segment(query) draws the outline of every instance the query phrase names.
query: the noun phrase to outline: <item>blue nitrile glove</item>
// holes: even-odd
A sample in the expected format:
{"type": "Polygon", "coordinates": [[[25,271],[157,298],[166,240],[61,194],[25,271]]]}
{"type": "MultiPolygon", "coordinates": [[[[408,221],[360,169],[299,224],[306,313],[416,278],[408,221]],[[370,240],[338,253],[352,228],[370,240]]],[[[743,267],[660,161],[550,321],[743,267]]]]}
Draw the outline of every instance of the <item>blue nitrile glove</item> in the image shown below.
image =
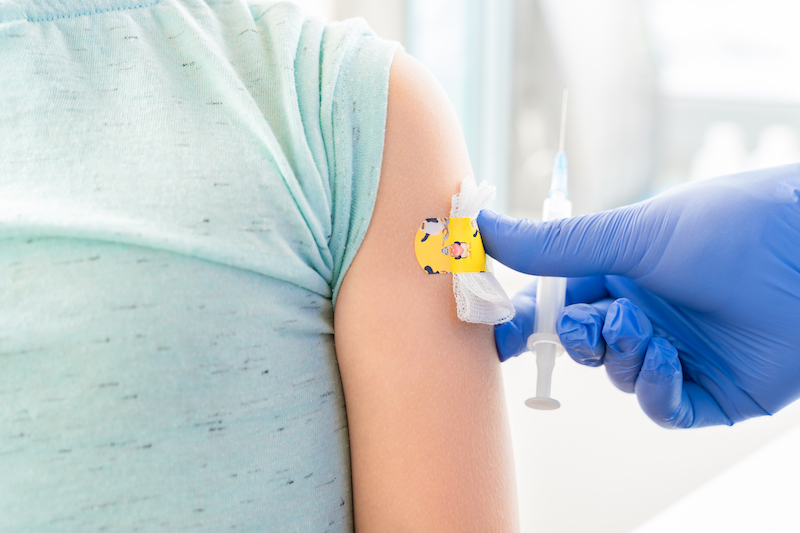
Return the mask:
{"type": "MultiPolygon", "coordinates": [[[[568,280],[567,305],[558,322],[559,337],[573,360],[591,366],[605,365],[611,381],[623,391],[635,393],[645,414],[664,427],[697,427],[735,423],[752,417],[775,413],[800,396],[800,165],[789,165],[684,185],[644,202],[609,211],[550,222],[511,218],[484,209],[477,219],[487,253],[513,269],[530,274],[579,278],[568,280]]],[[[535,284],[514,297],[517,315],[513,321],[496,327],[495,336],[500,357],[504,360],[525,351],[525,341],[532,332],[535,312],[535,284]]]]}

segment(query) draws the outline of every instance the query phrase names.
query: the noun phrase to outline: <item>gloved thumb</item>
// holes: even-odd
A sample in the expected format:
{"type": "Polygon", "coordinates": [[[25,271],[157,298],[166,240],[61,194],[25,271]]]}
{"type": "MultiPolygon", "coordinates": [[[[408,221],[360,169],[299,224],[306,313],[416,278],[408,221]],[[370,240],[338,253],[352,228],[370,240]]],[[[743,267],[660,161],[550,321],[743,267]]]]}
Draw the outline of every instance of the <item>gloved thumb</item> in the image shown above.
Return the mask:
{"type": "Polygon", "coordinates": [[[485,250],[493,258],[513,269],[526,274],[562,277],[578,277],[604,275],[626,275],[640,263],[647,246],[641,246],[642,238],[641,203],[604,212],[548,222],[529,219],[518,219],[488,210],[481,210],[477,219],[485,250]]]}

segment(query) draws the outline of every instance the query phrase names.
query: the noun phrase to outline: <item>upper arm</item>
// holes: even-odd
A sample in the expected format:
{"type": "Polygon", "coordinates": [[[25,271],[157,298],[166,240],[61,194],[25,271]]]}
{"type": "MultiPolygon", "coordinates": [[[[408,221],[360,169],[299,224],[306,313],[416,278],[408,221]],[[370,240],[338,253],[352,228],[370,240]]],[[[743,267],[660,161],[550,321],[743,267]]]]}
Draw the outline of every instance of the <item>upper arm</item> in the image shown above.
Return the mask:
{"type": "Polygon", "coordinates": [[[463,323],[457,317],[450,274],[428,275],[418,266],[412,245],[416,230],[424,218],[449,216],[451,198],[471,169],[464,140],[453,109],[440,86],[421,65],[403,52],[398,52],[391,68],[384,151],[379,188],[373,216],[363,242],[342,283],[335,311],[335,341],[345,396],[351,447],[355,521],[359,531],[514,531],[519,529],[512,452],[498,356],[495,350],[492,326],[463,323]]]}

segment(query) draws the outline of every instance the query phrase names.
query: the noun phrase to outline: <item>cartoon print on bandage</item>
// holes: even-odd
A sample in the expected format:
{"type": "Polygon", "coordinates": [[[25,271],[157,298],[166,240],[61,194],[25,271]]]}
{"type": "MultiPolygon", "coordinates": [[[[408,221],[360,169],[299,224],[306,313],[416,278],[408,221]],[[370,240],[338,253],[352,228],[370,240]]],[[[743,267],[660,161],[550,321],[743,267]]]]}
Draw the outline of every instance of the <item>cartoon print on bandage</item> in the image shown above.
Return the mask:
{"type": "Polygon", "coordinates": [[[457,260],[465,258],[469,256],[469,244],[457,241],[449,246],[444,248],[441,250],[443,254],[450,256],[457,260]]]}
{"type": "Polygon", "coordinates": [[[481,237],[475,220],[468,218],[427,218],[417,230],[414,245],[417,259],[421,267],[429,274],[477,272],[486,272],[485,254],[481,237]],[[441,245],[437,240],[428,237],[442,235],[441,245]]]}
{"type": "Polygon", "coordinates": [[[425,235],[422,239],[422,242],[426,241],[430,235],[436,236],[442,233],[442,244],[443,246],[449,234],[448,225],[448,218],[441,219],[437,218],[427,218],[422,224],[419,229],[425,233],[425,235]]]}

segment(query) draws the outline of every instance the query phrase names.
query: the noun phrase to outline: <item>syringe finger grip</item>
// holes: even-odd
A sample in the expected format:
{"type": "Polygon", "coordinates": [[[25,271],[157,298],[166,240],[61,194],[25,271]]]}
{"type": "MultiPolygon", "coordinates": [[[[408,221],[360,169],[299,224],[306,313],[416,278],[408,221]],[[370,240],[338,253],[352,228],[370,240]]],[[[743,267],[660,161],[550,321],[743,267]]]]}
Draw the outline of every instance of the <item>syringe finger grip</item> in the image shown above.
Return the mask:
{"type": "Polygon", "coordinates": [[[557,334],[552,333],[538,332],[540,333],[535,333],[528,337],[527,346],[528,350],[532,353],[536,353],[536,345],[551,344],[556,346],[556,355],[559,355],[564,352],[564,349],[557,334]]]}

